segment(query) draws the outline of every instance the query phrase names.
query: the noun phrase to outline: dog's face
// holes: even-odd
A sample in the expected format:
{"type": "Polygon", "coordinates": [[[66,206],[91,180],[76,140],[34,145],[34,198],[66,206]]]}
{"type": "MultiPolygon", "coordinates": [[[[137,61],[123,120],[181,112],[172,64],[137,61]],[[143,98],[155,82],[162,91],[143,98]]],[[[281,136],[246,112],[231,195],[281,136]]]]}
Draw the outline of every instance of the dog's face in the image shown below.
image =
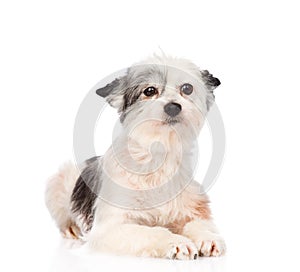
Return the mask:
{"type": "Polygon", "coordinates": [[[168,130],[174,130],[188,133],[192,130],[199,132],[204,122],[204,118],[214,100],[213,90],[220,85],[220,81],[214,77],[206,70],[202,71],[195,65],[187,60],[165,57],[154,57],[129,68],[126,75],[116,79],[104,87],[97,90],[96,93],[106,99],[110,105],[118,109],[121,115],[120,119],[124,127],[132,127],[138,124],[144,135],[156,133],[158,131],[164,133],[168,130]]]}

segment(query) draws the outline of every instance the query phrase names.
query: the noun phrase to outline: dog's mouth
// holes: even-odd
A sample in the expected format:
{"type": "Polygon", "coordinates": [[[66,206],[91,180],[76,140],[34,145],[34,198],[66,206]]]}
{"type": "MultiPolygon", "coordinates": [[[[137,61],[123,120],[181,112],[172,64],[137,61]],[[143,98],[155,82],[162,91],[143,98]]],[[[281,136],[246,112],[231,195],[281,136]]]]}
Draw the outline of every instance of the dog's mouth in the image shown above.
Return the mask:
{"type": "Polygon", "coordinates": [[[171,126],[176,124],[180,122],[181,121],[177,118],[167,118],[164,122],[164,124],[168,125],[172,125],[171,126]]]}

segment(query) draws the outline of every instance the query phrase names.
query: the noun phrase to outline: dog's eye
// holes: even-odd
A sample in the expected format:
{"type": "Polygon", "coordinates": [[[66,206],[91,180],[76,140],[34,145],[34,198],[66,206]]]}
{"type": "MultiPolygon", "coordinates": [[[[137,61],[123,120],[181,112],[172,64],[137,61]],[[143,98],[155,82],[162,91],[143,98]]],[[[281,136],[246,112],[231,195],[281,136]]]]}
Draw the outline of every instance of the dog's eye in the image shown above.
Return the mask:
{"type": "Polygon", "coordinates": [[[182,85],[181,88],[181,92],[182,92],[187,95],[190,95],[193,91],[193,86],[191,84],[187,83],[186,83],[182,85]]]}
{"type": "Polygon", "coordinates": [[[146,88],[143,93],[144,93],[145,96],[150,97],[158,93],[158,90],[154,87],[151,86],[151,87],[146,88]]]}

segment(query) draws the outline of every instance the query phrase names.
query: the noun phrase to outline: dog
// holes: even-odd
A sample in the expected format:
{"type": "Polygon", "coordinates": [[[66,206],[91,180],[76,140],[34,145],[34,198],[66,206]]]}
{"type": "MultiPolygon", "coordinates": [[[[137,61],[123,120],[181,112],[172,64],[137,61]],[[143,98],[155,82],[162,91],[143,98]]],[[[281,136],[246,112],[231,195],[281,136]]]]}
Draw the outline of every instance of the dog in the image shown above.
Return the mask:
{"type": "Polygon", "coordinates": [[[165,258],[186,260],[195,259],[199,256],[222,256],[225,252],[225,244],[212,219],[208,197],[202,190],[201,185],[193,180],[195,161],[195,145],[207,113],[214,102],[214,89],[220,85],[220,81],[206,70],[201,70],[194,64],[188,60],[166,56],[155,55],[130,67],[124,75],[118,77],[108,84],[96,90],[96,94],[105,99],[110,105],[118,110],[120,117],[121,130],[110,147],[103,156],[90,158],[79,167],[70,162],[63,165],[56,174],[48,180],[46,192],[46,204],[60,231],[64,237],[84,240],[92,250],[122,255],[165,258]]]}

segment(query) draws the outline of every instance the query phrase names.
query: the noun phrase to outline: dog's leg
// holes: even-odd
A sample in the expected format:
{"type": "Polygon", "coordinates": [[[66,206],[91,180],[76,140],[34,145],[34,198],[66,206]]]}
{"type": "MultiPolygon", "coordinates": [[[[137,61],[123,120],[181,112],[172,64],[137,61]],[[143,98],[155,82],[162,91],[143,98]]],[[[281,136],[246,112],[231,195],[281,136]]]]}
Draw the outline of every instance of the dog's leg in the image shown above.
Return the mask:
{"type": "Polygon", "coordinates": [[[156,257],[187,260],[197,258],[198,254],[197,248],[191,240],[183,236],[171,233],[170,231],[165,228],[159,227],[150,227],[142,225],[130,224],[122,224],[112,227],[104,229],[99,228],[94,228],[90,234],[88,241],[91,248],[97,251],[109,252],[117,254],[150,257],[156,257]]]}
{"type": "Polygon", "coordinates": [[[224,240],[222,238],[219,234],[212,220],[206,220],[198,219],[191,221],[185,225],[181,234],[191,239],[195,244],[198,250],[200,256],[220,256],[224,254],[226,249],[224,240]]]}
{"type": "Polygon", "coordinates": [[[68,238],[78,239],[81,235],[81,231],[73,218],[70,205],[70,201],[71,195],[77,179],[80,174],[78,168],[72,163],[70,162],[65,164],[59,169],[58,173],[53,176],[48,180],[47,187],[45,195],[46,200],[46,204],[51,215],[55,221],[63,237],[68,238]]]}

